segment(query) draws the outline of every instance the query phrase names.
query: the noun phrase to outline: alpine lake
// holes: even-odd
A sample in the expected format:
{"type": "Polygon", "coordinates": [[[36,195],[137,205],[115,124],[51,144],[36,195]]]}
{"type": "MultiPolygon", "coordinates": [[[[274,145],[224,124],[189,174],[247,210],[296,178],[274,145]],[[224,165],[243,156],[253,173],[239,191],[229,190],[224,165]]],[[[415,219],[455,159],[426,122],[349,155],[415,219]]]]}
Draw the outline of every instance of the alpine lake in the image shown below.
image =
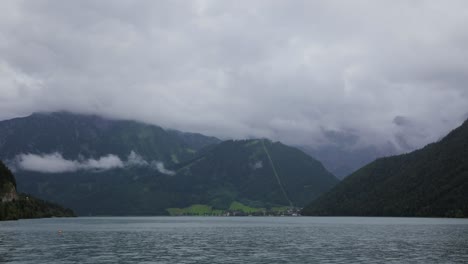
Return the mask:
{"type": "Polygon", "coordinates": [[[78,217],[76,218],[58,218],[25,220],[0,222],[0,263],[468,263],[468,219],[420,218],[352,217],[78,217]]]}

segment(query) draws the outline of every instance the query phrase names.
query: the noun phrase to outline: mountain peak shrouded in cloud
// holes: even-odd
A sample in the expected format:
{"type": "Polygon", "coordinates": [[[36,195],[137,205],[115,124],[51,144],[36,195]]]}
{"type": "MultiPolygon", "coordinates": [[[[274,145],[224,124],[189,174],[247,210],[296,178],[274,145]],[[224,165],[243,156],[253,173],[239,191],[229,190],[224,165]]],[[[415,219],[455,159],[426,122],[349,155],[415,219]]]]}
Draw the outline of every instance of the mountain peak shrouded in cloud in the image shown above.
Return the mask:
{"type": "Polygon", "coordinates": [[[78,1],[17,1],[1,2],[0,8],[0,120],[28,115],[32,112],[66,110],[73,112],[95,114],[111,118],[136,120],[184,131],[198,132],[223,138],[269,138],[290,144],[320,146],[336,140],[351,140],[353,145],[363,147],[390,142],[402,151],[419,147],[438,138],[463,121],[468,108],[468,30],[465,26],[468,6],[467,1],[357,1],[246,1],[242,4],[226,1],[78,1]]]}
{"type": "Polygon", "coordinates": [[[468,217],[468,120],[452,131],[441,140],[413,152],[375,160],[351,174],[339,184],[304,208],[303,215],[349,216],[381,216],[444,217],[468,217]]]}

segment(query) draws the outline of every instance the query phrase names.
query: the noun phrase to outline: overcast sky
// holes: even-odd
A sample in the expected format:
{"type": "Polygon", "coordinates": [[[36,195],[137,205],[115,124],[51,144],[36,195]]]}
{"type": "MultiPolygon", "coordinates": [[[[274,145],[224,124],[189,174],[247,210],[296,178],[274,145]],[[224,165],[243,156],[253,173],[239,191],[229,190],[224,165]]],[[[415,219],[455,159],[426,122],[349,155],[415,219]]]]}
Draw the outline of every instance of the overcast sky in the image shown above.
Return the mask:
{"type": "Polygon", "coordinates": [[[13,1],[5,0],[0,2],[0,120],[27,115],[33,112],[63,110],[100,114],[108,117],[134,119],[186,131],[199,132],[224,138],[266,137],[292,144],[316,145],[342,138],[357,138],[357,145],[382,144],[389,141],[416,147],[438,139],[468,117],[468,1],[272,1],[204,1],[84,1],[13,1]]]}

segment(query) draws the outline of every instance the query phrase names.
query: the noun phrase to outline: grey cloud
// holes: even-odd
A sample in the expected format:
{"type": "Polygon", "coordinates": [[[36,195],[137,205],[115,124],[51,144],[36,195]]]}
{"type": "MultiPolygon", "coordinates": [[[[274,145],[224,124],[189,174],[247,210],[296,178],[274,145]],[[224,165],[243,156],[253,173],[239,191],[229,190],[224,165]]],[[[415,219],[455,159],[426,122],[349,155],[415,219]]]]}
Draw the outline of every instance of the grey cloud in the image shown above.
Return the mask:
{"type": "Polygon", "coordinates": [[[199,132],[224,138],[266,137],[292,144],[320,145],[334,143],[328,131],[345,138],[351,137],[354,144],[361,146],[406,142],[413,148],[435,140],[462,122],[468,108],[468,29],[465,25],[468,2],[460,1],[172,1],[11,1],[1,2],[0,15],[0,120],[39,111],[65,110],[99,114],[110,117],[135,119],[185,131],[199,132]],[[414,124],[410,128],[393,122],[397,116],[408,118],[414,124]]]}
{"type": "Polygon", "coordinates": [[[409,119],[403,116],[397,116],[393,119],[393,123],[398,126],[407,126],[411,125],[411,124],[410,120],[407,120],[409,119]]]}

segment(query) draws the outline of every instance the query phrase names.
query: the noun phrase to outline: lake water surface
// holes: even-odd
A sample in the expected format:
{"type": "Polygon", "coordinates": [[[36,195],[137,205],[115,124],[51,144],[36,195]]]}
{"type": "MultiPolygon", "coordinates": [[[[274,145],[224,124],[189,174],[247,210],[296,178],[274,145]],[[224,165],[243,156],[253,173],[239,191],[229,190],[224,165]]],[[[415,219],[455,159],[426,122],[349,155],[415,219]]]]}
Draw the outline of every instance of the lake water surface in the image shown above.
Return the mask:
{"type": "Polygon", "coordinates": [[[0,263],[468,263],[468,219],[402,218],[330,217],[89,217],[10,221],[0,223],[0,263]]]}

